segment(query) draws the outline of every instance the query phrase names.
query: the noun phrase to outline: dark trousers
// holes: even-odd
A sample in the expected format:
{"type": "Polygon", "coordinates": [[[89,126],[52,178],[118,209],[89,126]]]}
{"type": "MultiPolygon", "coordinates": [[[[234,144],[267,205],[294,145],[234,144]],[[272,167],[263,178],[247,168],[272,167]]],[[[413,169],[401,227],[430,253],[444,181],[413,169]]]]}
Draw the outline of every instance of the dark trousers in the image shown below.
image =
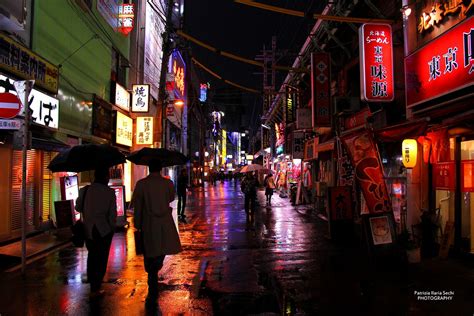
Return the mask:
{"type": "Polygon", "coordinates": [[[149,293],[152,294],[157,294],[158,286],[158,273],[161,268],[162,268],[165,257],[165,255],[161,255],[163,256],[153,257],[148,257],[144,256],[144,263],[145,269],[148,274],[148,281],[149,293]]]}
{"type": "Polygon", "coordinates": [[[101,237],[98,231],[94,225],[92,232],[92,239],[86,239],[86,246],[88,250],[87,267],[87,273],[89,284],[90,282],[91,291],[96,291],[100,289],[102,282],[104,276],[105,276],[108,260],[109,254],[113,233],[111,233],[103,237],[101,237]]]}
{"type": "Polygon", "coordinates": [[[184,213],[186,205],[186,193],[178,193],[178,202],[177,207],[178,215],[184,215],[184,213]]]}
{"type": "Polygon", "coordinates": [[[245,212],[248,214],[250,212],[254,213],[256,209],[256,193],[247,193],[249,194],[245,194],[245,202],[244,200],[245,206],[245,212]]]}

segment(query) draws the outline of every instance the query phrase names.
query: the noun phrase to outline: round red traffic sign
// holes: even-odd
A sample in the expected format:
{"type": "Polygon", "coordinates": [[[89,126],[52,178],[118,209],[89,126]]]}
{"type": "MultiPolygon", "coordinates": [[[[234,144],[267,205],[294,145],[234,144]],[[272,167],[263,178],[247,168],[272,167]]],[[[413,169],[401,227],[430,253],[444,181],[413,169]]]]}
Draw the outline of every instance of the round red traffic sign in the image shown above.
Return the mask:
{"type": "Polygon", "coordinates": [[[17,96],[11,93],[0,93],[0,118],[3,118],[8,119],[17,116],[21,109],[21,105],[20,101],[17,96]]]}

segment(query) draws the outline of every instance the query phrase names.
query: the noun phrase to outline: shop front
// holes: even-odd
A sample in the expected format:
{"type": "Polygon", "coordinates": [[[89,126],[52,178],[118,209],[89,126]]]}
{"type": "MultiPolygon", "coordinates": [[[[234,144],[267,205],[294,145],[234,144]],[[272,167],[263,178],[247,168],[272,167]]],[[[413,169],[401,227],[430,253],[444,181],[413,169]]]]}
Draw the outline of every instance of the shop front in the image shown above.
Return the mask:
{"type": "MultiPolygon", "coordinates": [[[[472,88],[474,84],[474,58],[473,54],[474,32],[474,18],[460,9],[451,17],[444,17],[440,24],[429,28],[420,27],[413,35],[406,31],[405,36],[411,45],[407,48],[405,63],[407,94],[407,114],[413,120],[430,117],[429,130],[417,139],[420,154],[419,165],[414,168],[408,180],[408,221],[416,225],[416,220],[428,218],[434,229],[430,232],[431,241],[421,231],[421,239],[426,238],[428,243],[436,245],[424,252],[429,255],[447,256],[450,249],[459,254],[474,254],[474,208],[472,200],[472,168],[474,137],[474,128],[472,124],[474,117],[472,88]],[[431,41],[425,41],[428,36],[431,41]]],[[[407,30],[415,22],[408,20],[407,30]]],[[[415,12],[416,17],[424,12],[415,12]]]]}

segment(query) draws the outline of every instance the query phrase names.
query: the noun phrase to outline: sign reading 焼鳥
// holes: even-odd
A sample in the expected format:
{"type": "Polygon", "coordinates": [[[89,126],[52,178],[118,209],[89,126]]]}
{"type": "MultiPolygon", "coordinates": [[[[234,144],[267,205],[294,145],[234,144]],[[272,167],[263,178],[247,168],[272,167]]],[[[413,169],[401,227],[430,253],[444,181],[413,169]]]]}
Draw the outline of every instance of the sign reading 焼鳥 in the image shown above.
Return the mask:
{"type": "Polygon", "coordinates": [[[330,56],[326,53],[312,53],[311,62],[311,83],[313,119],[313,127],[327,127],[331,126],[331,108],[330,73],[330,56]]]}
{"type": "Polygon", "coordinates": [[[411,107],[421,103],[444,95],[462,89],[467,89],[474,84],[474,17],[471,17],[429,43],[411,55],[405,58],[406,99],[407,107],[411,107]]]}
{"type": "Polygon", "coordinates": [[[148,112],[149,110],[149,101],[150,85],[146,84],[143,84],[139,85],[132,85],[132,112],[148,112]]]}
{"type": "Polygon", "coordinates": [[[393,62],[392,33],[391,26],[387,24],[378,24],[368,23],[362,25],[359,29],[360,69],[361,81],[361,99],[368,102],[391,102],[394,98],[394,85],[393,62]]]}

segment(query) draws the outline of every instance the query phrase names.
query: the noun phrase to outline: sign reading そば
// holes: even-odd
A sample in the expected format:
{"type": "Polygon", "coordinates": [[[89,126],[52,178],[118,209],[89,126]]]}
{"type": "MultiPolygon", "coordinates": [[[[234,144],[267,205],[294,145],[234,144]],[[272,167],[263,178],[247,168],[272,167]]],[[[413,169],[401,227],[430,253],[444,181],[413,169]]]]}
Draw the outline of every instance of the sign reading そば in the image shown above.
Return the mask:
{"type": "Polygon", "coordinates": [[[360,68],[361,82],[361,99],[368,102],[391,102],[394,98],[394,85],[393,62],[392,33],[390,24],[382,24],[368,23],[362,25],[359,29],[360,68]]]}

